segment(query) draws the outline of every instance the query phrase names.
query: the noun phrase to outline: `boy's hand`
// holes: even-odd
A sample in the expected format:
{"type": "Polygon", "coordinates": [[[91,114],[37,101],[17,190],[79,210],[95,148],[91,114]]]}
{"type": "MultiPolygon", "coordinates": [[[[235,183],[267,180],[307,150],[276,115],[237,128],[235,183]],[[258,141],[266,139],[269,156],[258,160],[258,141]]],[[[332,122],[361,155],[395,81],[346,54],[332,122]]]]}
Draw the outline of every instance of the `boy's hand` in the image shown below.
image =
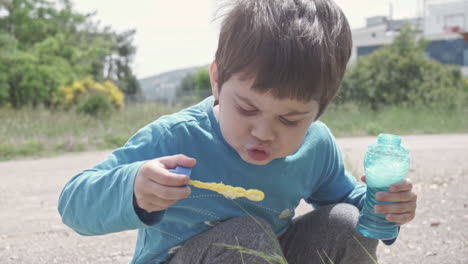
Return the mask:
{"type": "MultiPolygon", "coordinates": [[[[374,208],[375,212],[382,214],[386,214],[386,219],[389,221],[395,222],[401,225],[410,222],[415,216],[416,209],[417,205],[417,196],[412,190],[413,184],[407,179],[402,181],[394,184],[389,187],[389,192],[380,192],[376,193],[376,200],[383,202],[398,202],[393,204],[375,205],[374,208]]],[[[365,176],[361,176],[361,180],[365,183],[365,176]]]]}
{"type": "Polygon", "coordinates": [[[177,166],[192,167],[196,164],[196,160],[181,154],[180,155],[168,156],[151,160],[143,164],[139,170],[135,180],[134,189],[134,198],[137,205],[142,209],[148,212],[152,212],[164,210],[177,201],[190,195],[191,189],[187,186],[183,186],[188,183],[189,179],[188,175],[180,175],[168,171],[168,169],[172,169],[177,166]]]}

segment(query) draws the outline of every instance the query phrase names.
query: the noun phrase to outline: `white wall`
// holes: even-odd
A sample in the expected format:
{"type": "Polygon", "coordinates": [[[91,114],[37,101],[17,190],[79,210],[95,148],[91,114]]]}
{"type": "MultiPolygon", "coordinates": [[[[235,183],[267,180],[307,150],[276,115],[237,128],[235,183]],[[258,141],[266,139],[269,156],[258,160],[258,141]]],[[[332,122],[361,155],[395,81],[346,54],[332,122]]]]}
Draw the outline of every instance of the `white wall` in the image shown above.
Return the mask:
{"type": "Polygon", "coordinates": [[[352,34],[353,40],[353,48],[350,60],[350,63],[354,62],[357,58],[357,47],[368,46],[381,45],[388,44],[392,42],[394,37],[394,32],[387,32],[387,24],[384,25],[380,25],[353,30],[352,34]]]}
{"type": "Polygon", "coordinates": [[[468,31],[468,0],[464,0],[452,1],[447,0],[442,2],[438,1],[427,1],[426,6],[425,16],[426,16],[425,22],[425,26],[424,30],[426,35],[440,34],[445,32],[447,26],[456,26],[460,27],[461,31],[468,31]]]}

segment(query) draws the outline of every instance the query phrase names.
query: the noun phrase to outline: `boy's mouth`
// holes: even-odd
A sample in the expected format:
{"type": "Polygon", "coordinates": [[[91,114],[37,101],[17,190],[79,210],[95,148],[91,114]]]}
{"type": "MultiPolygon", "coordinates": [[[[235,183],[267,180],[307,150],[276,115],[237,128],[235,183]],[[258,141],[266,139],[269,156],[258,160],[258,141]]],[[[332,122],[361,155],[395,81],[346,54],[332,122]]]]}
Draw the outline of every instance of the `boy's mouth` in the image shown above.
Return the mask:
{"type": "Polygon", "coordinates": [[[267,159],[270,155],[267,151],[260,149],[256,148],[252,148],[247,150],[249,157],[253,159],[254,160],[259,161],[263,161],[267,159]]]}

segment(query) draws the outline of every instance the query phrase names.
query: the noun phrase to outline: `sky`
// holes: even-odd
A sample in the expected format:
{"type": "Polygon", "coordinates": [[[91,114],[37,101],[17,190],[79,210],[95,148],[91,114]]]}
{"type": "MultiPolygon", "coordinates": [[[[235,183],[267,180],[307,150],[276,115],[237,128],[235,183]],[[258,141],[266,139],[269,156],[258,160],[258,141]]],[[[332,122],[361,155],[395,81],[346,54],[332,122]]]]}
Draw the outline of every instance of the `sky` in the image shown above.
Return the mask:
{"type": "MultiPolygon", "coordinates": [[[[217,35],[219,31],[219,21],[212,21],[221,0],[137,0],[133,1],[115,0],[74,0],[74,6],[81,13],[97,12],[95,18],[101,21],[101,25],[108,25],[119,32],[135,28],[137,32],[133,43],[138,48],[133,65],[134,72],[140,79],[164,72],[182,68],[209,64],[213,60],[217,45],[217,35]]],[[[414,17],[422,15],[422,0],[335,0],[347,17],[352,29],[365,27],[365,18],[378,15],[389,15],[391,5],[393,12],[393,19],[414,17]]]]}

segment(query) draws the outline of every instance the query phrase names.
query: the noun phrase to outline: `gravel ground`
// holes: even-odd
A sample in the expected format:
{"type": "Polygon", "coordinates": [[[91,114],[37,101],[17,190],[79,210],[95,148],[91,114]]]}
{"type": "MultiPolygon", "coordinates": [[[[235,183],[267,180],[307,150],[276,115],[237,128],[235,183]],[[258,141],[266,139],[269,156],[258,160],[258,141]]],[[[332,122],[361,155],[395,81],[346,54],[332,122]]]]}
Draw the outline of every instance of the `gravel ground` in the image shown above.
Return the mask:
{"type": "MultiPolygon", "coordinates": [[[[0,263],[128,263],[132,257],[136,236],[136,230],[102,236],[90,237],[80,236],[62,224],[57,209],[57,200],[63,186],[70,177],[102,160],[109,152],[105,151],[63,155],[58,157],[0,162],[0,173],[2,180],[0,191],[0,263]]],[[[379,263],[468,264],[468,134],[403,136],[403,144],[411,150],[412,162],[409,178],[413,181],[415,190],[418,194],[418,203],[417,216],[411,223],[404,225],[396,243],[389,247],[382,244],[378,248],[379,263]]],[[[376,138],[360,137],[358,138],[340,138],[338,141],[345,154],[349,169],[358,175],[362,175],[362,161],[367,145],[376,138]]],[[[298,215],[310,210],[307,205],[302,204],[295,210],[298,215]]]]}

